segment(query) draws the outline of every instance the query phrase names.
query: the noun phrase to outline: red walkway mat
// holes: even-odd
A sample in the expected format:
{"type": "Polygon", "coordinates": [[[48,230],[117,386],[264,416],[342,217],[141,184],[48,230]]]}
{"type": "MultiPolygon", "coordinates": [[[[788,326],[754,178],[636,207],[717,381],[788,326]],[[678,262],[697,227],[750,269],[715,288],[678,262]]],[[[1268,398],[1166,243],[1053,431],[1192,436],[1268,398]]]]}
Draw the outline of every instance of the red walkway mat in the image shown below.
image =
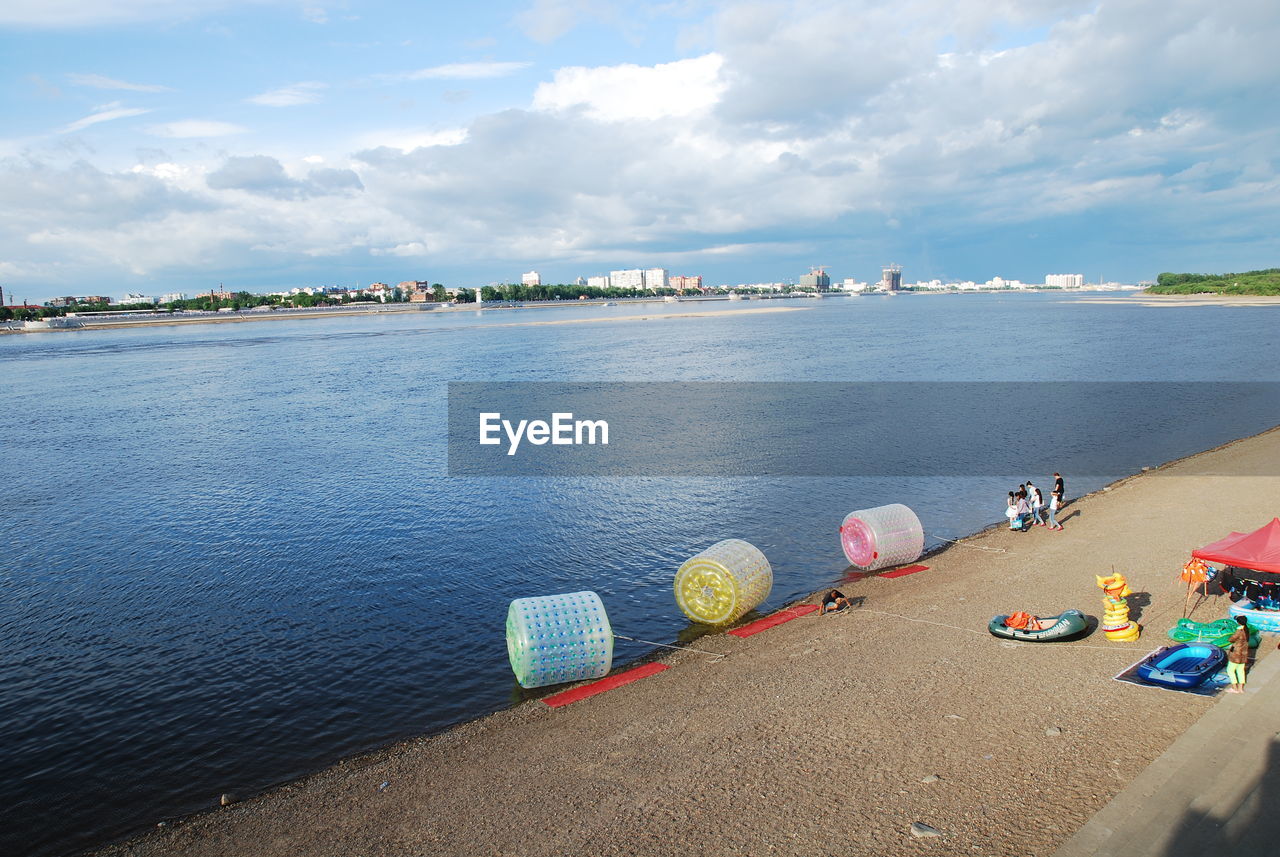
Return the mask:
{"type": "Polygon", "coordinates": [[[545,697],[542,701],[550,707],[557,708],[593,696],[669,669],[670,665],[654,662],[639,666],[593,682],[545,697]]]}
{"type": "Polygon", "coordinates": [[[801,605],[793,608],[788,608],[744,626],[729,631],[728,633],[737,637],[744,638],[771,628],[819,609],[816,605],[801,605]]]}
{"type": "Polygon", "coordinates": [[[884,578],[895,578],[930,569],[926,565],[913,565],[878,575],[884,578]]]}

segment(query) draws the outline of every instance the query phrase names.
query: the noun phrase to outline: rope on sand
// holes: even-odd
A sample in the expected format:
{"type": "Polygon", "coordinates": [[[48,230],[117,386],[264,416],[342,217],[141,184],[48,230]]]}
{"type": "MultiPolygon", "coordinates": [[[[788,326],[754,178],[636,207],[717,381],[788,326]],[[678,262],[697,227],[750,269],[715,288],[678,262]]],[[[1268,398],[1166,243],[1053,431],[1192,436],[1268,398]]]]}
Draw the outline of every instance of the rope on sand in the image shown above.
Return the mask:
{"type": "Polygon", "coordinates": [[[620,639],[655,646],[693,652],[709,656],[714,661],[719,661],[728,656],[724,653],[717,653],[688,646],[666,644],[629,637],[615,633],[613,635],[616,639],[620,639]]]}
{"type": "Polygon", "coordinates": [[[961,546],[968,547],[972,549],[998,553],[1007,553],[1008,551],[1004,548],[998,548],[971,544],[960,540],[943,537],[933,533],[926,533],[929,537],[961,546]]]}
{"type": "MultiPolygon", "coordinates": [[[[986,639],[995,639],[987,633],[971,628],[959,626],[882,611],[861,607],[852,610],[852,614],[863,613],[874,613],[904,620],[937,626],[976,634],[986,639]]],[[[1075,649],[1094,649],[1108,651],[1115,653],[1132,653],[1131,649],[1083,645],[1069,645],[1060,647],[1048,647],[1056,650],[1075,649]]],[[[1012,644],[1004,647],[1016,647],[1047,648],[1033,643],[1024,643],[1011,640],[1000,640],[1001,645],[1012,644]]]]}

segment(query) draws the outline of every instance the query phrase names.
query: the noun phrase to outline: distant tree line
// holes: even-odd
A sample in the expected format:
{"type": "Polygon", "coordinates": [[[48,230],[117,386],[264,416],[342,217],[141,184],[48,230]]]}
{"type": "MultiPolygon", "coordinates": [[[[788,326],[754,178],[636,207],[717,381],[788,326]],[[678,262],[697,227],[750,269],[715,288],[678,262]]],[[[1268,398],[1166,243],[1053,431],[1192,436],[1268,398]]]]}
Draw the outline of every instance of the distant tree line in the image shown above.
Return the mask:
{"type": "Polygon", "coordinates": [[[1162,273],[1158,275],[1156,284],[1146,290],[1152,294],[1216,294],[1239,295],[1280,295],[1280,268],[1275,268],[1241,273],[1213,274],[1179,273],[1162,273]]]}
{"type": "MultiPolygon", "coordinates": [[[[31,306],[15,308],[0,307],[0,321],[38,319],[80,312],[115,312],[131,310],[143,310],[163,312],[184,311],[216,311],[222,309],[240,310],[266,306],[287,306],[303,308],[336,306],[363,303],[381,302],[378,297],[368,294],[349,295],[345,292],[313,294],[301,293],[293,295],[259,295],[240,290],[227,298],[221,298],[208,294],[157,304],[148,303],[74,302],[66,306],[31,306]]],[[[442,302],[450,300],[443,286],[434,283],[433,298],[442,302]]],[[[388,296],[392,302],[403,302],[407,297],[398,286],[388,296]]]]}
{"type": "MultiPolygon", "coordinates": [[[[513,283],[482,287],[481,296],[483,301],[514,301],[575,300],[581,297],[592,299],[606,299],[676,295],[678,291],[672,288],[646,289],[609,287],[604,288],[572,284],[554,284],[533,286],[513,283]]],[[[474,293],[467,289],[469,295],[474,299],[474,293]]]]}

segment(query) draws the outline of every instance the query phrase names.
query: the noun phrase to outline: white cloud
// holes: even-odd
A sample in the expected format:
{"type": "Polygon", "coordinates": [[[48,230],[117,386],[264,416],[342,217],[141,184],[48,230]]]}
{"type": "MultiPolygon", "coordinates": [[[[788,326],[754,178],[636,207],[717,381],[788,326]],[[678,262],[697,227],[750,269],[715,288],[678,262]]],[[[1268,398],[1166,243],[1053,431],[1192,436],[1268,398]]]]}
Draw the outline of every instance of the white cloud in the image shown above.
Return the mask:
{"type": "Polygon", "coordinates": [[[321,92],[327,85],[321,82],[311,81],[304,81],[271,90],[249,98],[245,101],[263,106],[278,107],[294,106],[315,103],[321,99],[321,92]]]}
{"type": "Polygon", "coordinates": [[[95,74],[73,74],[67,74],[68,80],[75,85],[86,86],[99,89],[132,91],[154,93],[175,91],[171,88],[161,85],[131,83],[95,74]]]}
{"type": "Polygon", "coordinates": [[[468,133],[466,128],[450,128],[439,130],[395,129],[366,132],[357,136],[352,144],[357,151],[387,147],[406,152],[423,147],[446,146],[457,146],[467,139],[468,133]]]}
{"type": "Polygon", "coordinates": [[[94,113],[68,124],[61,129],[59,133],[71,133],[102,122],[144,114],[151,111],[147,108],[128,108],[120,106],[120,102],[114,102],[96,108],[94,113]]]}
{"type": "Polygon", "coordinates": [[[101,0],[6,0],[0,7],[0,25],[10,25],[57,29],[76,28],[107,24],[117,24],[141,21],[186,19],[236,6],[276,3],[283,5],[292,0],[112,0],[108,3],[101,0]]]}
{"type": "Polygon", "coordinates": [[[720,73],[724,59],[718,54],[710,53],[700,57],[646,67],[629,64],[594,68],[572,67],[558,69],[552,82],[540,84],[535,92],[532,106],[542,110],[562,110],[578,107],[585,108],[591,117],[605,121],[646,120],[688,116],[705,111],[716,104],[725,88],[720,73]]]}
{"type": "MultiPolygon", "coordinates": [[[[1280,82],[1280,65],[1269,61],[1280,23],[1252,0],[1208,10],[1192,0],[1136,0],[1121,7],[1052,0],[985,7],[979,0],[903,0],[903,5],[759,0],[717,6],[708,54],[663,64],[562,68],[532,94],[531,109],[494,112],[455,128],[353,122],[318,147],[312,135],[292,154],[280,147],[210,163],[206,147],[178,147],[124,173],[67,166],[69,146],[44,163],[24,156],[0,163],[0,256],[25,270],[176,272],[275,265],[293,272],[312,260],[343,255],[376,273],[399,258],[426,256],[442,267],[574,263],[589,272],[642,261],[712,266],[813,254],[813,262],[848,263],[852,246],[875,263],[921,244],[965,246],[968,257],[1012,254],[1027,233],[1058,234],[1071,247],[1081,235],[1122,255],[1202,251],[1208,267],[1224,253],[1277,254],[1280,129],[1267,109],[1280,82]],[[154,247],[157,223],[173,237],[154,247]]],[[[190,120],[153,127],[162,136],[190,137],[246,131],[239,126],[190,120]]],[[[477,65],[426,68],[420,79],[477,73],[477,65]]],[[[104,122],[122,105],[95,110],[104,122]]]]}
{"type": "Polygon", "coordinates": [[[529,67],[532,63],[517,61],[495,61],[446,64],[390,76],[395,79],[412,80],[437,79],[486,79],[504,77],[529,67]]]}
{"type": "Polygon", "coordinates": [[[514,16],[513,22],[528,38],[543,44],[555,41],[575,28],[581,21],[588,20],[602,22],[622,31],[629,36],[645,21],[654,16],[679,14],[694,3],[674,3],[628,2],[624,0],[534,0],[529,6],[514,16]]]}
{"type": "Polygon", "coordinates": [[[428,246],[422,242],[414,241],[387,248],[371,248],[370,253],[374,256],[418,257],[428,255],[428,246]]]}
{"type": "Polygon", "coordinates": [[[554,41],[573,28],[589,4],[583,0],[535,0],[531,6],[517,15],[514,21],[529,38],[544,44],[554,41]]]}
{"type": "Polygon", "coordinates": [[[231,136],[249,131],[245,127],[232,123],[214,120],[180,120],[172,122],[149,126],[146,131],[155,136],[184,139],[189,138],[231,136]]]}

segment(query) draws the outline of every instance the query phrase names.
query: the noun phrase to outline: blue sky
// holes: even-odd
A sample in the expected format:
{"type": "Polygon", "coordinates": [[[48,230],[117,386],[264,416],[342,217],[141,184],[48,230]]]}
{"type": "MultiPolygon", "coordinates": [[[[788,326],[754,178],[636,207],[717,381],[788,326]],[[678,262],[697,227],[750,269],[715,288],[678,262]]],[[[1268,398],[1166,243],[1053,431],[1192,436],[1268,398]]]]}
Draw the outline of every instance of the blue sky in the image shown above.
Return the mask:
{"type": "Polygon", "coordinates": [[[1188,0],[1079,3],[1068,0],[901,0],[895,3],[805,0],[639,3],[569,0],[474,4],[293,2],[289,0],[10,0],[0,10],[0,278],[8,295],[40,300],[63,294],[194,291],[219,283],[257,291],[290,286],[428,279],[458,286],[510,280],[535,267],[547,282],[655,264],[722,284],[790,279],[822,264],[837,278],[875,279],[888,261],[904,265],[904,279],[1040,279],[1054,271],[1133,282],[1166,270],[1228,271],[1280,265],[1277,167],[1280,7],[1262,0],[1242,0],[1216,8],[1188,0]]]}

